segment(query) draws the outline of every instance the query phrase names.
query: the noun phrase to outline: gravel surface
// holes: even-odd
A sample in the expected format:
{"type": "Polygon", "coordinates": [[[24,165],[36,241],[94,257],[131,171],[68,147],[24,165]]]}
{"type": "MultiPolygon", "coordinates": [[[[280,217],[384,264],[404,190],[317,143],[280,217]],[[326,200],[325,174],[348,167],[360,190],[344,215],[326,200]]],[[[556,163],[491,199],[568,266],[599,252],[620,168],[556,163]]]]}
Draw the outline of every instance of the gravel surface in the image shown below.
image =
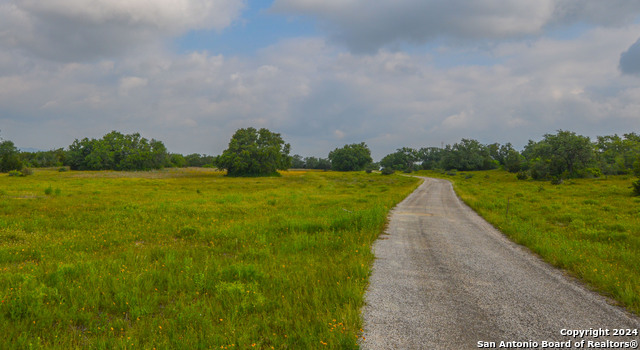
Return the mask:
{"type": "Polygon", "coordinates": [[[500,348],[500,342],[524,342],[501,348],[548,349],[564,348],[569,340],[573,349],[576,343],[585,340],[583,348],[614,348],[615,344],[602,342],[610,341],[635,343],[637,348],[638,336],[613,336],[614,329],[640,329],[640,319],[611,304],[609,300],[589,290],[580,283],[540,260],[524,248],[511,242],[458,199],[449,181],[425,178],[423,184],[392,211],[388,229],[373,246],[376,257],[363,311],[365,340],[361,341],[362,349],[459,349],[500,348]],[[563,329],[571,330],[608,329],[611,336],[572,337],[560,334],[563,329]]]}

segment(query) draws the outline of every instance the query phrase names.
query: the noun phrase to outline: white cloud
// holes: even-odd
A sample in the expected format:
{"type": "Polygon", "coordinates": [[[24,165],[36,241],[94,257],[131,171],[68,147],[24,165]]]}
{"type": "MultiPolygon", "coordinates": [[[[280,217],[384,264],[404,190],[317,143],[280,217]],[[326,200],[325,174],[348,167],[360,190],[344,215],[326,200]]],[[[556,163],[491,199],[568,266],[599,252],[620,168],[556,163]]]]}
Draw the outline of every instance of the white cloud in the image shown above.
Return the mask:
{"type": "Polygon", "coordinates": [[[66,147],[75,137],[100,137],[111,130],[142,133],[145,137],[163,140],[172,152],[217,154],[226,148],[230,137],[238,127],[265,127],[282,134],[296,154],[325,157],[333,149],[349,143],[367,142],[376,160],[400,147],[440,146],[441,142],[452,143],[464,138],[474,138],[484,142],[511,142],[521,147],[528,140],[559,129],[566,129],[593,136],[632,131],[640,122],[640,93],[635,76],[622,76],[617,69],[619,56],[637,37],[640,25],[627,28],[596,28],[573,40],[541,39],[497,44],[487,55],[493,55],[491,64],[438,66],[435,55],[445,62],[451,57],[479,54],[473,50],[460,47],[424,55],[381,50],[371,55],[359,55],[340,51],[320,38],[286,40],[262,50],[254,57],[227,57],[202,51],[183,55],[130,55],[121,60],[78,63],[45,62],[15,53],[0,53],[0,70],[18,69],[0,76],[0,123],[4,137],[23,147],[66,147]]]}
{"type": "Polygon", "coordinates": [[[16,1],[0,0],[0,48],[7,50],[19,50],[27,54],[59,61],[87,61],[115,56],[137,49],[145,48],[162,43],[162,41],[194,29],[213,29],[220,30],[230,25],[239,15],[244,6],[244,0],[96,0],[92,1],[74,0],[20,0],[16,1]]]}
{"type": "Polygon", "coordinates": [[[120,79],[120,85],[118,90],[118,94],[122,96],[128,96],[130,91],[147,86],[148,80],[144,78],[137,77],[131,76],[127,76],[129,77],[124,77],[120,79]]]}

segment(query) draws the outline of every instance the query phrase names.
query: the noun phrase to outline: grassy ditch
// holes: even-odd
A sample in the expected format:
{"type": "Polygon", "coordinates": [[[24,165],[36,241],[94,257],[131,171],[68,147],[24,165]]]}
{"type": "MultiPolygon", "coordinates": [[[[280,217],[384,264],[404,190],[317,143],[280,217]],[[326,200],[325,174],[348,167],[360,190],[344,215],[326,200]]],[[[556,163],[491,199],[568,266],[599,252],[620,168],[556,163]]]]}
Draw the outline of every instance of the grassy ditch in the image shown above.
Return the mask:
{"type": "Polygon", "coordinates": [[[472,208],[514,241],[529,248],[551,264],[566,270],[602,293],[613,298],[636,314],[640,314],[640,198],[631,196],[630,178],[623,176],[610,176],[606,178],[566,180],[563,184],[558,185],[532,180],[517,180],[515,174],[494,170],[494,171],[460,172],[454,175],[430,171],[420,171],[420,175],[451,179],[458,195],[472,208]]]}
{"type": "Polygon", "coordinates": [[[3,338],[1,348],[159,348],[297,349],[320,348],[356,348],[361,331],[360,311],[373,257],[369,248],[384,226],[388,210],[418,186],[415,178],[362,173],[288,172],[277,178],[229,178],[209,170],[173,170],[150,172],[63,172],[40,170],[25,178],[0,176],[0,326],[3,338]]]}

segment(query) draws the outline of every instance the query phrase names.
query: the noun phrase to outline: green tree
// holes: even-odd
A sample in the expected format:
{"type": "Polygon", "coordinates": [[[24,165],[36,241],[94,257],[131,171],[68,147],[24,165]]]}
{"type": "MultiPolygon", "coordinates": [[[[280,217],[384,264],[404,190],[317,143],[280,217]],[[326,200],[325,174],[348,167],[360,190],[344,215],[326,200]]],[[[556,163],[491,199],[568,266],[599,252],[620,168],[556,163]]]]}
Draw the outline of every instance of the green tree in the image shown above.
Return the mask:
{"type": "Polygon", "coordinates": [[[626,174],[632,171],[634,162],[640,157],[640,136],[634,133],[625,134],[621,137],[617,135],[607,136],[598,136],[595,145],[596,156],[598,165],[604,174],[626,174]]]}
{"type": "Polygon", "coordinates": [[[76,139],[70,147],[67,153],[68,163],[73,170],[142,170],[159,169],[165,166],[168,157],[166,148],[162,142],[153,139],[150,141],[141,137],[139,133],[125,135],[116,131],[112,131],[99,140],[85,138],[81,140],[76,139]]]}
{"type": "Polygon", "coordinates": [[[406,147],[403,147],[395,152],[384,157],[380,162],[380,166],[386,169],[390,169],[402,171],[406,172],[410,172],[414,171],[415,167],[415,163],[420,160],[418,156],[418,152],[414,149],[406,147]]]}
{"type": "Polygon", "coordinates": [[[188,163],[184,156],[180,154],[179,154],[174,153],[169,155],[169,164],[167,164],[171,167],[178,168],[182,168],[187,167],[188,163]]]}
{"type": "Polygon", "coordinates": [[[477,141],[472,139],[462,139],[460,143],[455,143],[453,146],[447,145],[444,152],[441,162],[441,166],[446,170],[454,169],[467,171],[476,170],[485,170],[492,169],[497,167],[496,162],[491,156],[488,148],[477,141]]]}
{"type": "Polygon", "coordinates": [[[22,161],[20,160],[19,151],[12,141],[5,140],[0,142],[0,172],[8,172],[14,170],[21,170],[23,167],[22,161]]]}
{"type": "Polygon", "coordinates": [[[504,161],[503,165],[505,170],[509,172],[515,173],[525,169],[525,158],[515,149],[511,148],[511,149],[506,150],[506,154],[504,157],[504,161]]]}
{"type": "Polygon", "coordinates": [[[301,169],[306,168],[306,164],[301,155],[296,154],[296,155],[293,156],[292,159],[291,167],[295,169],[301,169]]]}
{"type": "Polygon", "coordinates": [[[441,161],[443,157],[445,150],[441,148],[435,147],[430,147],[426,148],[421,148],[418,152],[417,156],[421,162],[422,169],[428,170],[435,169],[441,166],[441,161]]]}
{"type": "Polygon", "coordinates": [[[305,168],[310,169],[330,170],[331,168],[331,162],[327,159],[325,158],[307,157],[303,159],[305,163],[305,168]]]}
{"type": "Polygon", "coordinates": [[[329,153],[328,157],[331,163],[331,169],[339,171],[359,171],[364,169],[369,164],[373,162],[369,148],[363,141],[363,143],[346,145],[341,148],[337,148],[329,153]]]}
{"type": "Polygon", "coordinates": [[[201,155],[196,153],[192,153],[184,157],[187,162],[187,166],[192,167],[199,167],[212,166],[213,161],[214,157],[207,155],[203,154],[201,155]]]}
{"type": "Polygon", "coordinates": [[[285,143],[279,133],[274,133],[264,128],[257,130],[255,128],[249,127],[249,128],[237,130],[231,139],[228,147],[221,155],[216,158],[216,166],[222,169],[226,169],[229,176],[269,176],[278,175],[277,170],[286,170],[291,166],[290,145],[285,143]]]}
{"type": "Polygon", "coordinates": [[[561,177],[579,177],[584,176],[586,168],[595,163],[595,156],[594,147],[587,136],[577,135],[573,132],[560,130],[555,134],[545,134],[544,139],[536,143],[530,140],[523,153],[530,163],[530,167],[538,172],[536,177],[532,172],[532,177],[536,178],[561,177]]]}

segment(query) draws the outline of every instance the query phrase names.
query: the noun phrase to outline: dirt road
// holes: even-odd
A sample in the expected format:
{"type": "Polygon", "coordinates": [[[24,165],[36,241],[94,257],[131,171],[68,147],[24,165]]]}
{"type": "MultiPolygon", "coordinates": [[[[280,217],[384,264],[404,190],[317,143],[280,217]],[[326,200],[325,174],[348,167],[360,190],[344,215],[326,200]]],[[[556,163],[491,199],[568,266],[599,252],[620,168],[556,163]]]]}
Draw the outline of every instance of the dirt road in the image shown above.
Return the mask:
{"type": "Polygon", "coordinates": [[[374,246],[376,258],[364,309],[365,339],[361,343],[362,349],[459,349],[500,348],[501,342],[509,348],[554,349],[585,340],[582,348],[612,348],[617,345],[606,341],[635,343],[637,348],[638,336],[613,336],[614,329],[640,329],[640,320],[607,303],[606,299],[590,291],[558,270],[544,263],[525,249],[511,242],[458,199],[448,181],[426,178],[421,186],[394,209],[387,232],[374,246]],[[576,337],[565,335],[573,330],[609,330],[609,336],[594,336],[576,337]]]}

